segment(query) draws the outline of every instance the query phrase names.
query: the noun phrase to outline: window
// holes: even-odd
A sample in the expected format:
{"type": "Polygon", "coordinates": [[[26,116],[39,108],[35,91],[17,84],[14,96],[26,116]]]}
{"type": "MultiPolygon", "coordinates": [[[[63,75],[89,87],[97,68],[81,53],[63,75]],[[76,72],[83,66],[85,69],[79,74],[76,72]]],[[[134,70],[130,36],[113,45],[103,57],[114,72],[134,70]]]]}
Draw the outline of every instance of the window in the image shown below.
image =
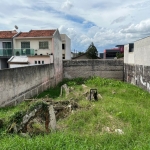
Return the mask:
{"type": "Polygon", "coordinates": [[[38,61],[38,65],[39,64],[42,62],[38,61]]]}
{"type": "Polygon", "coordinates": [[[63,59],[65,59],[65,54],[63,54],[63,59]]]}
{"type": "Polygon", "coordinates": [[[30,47],[30,42],[21,42],[21,55],[30,55],[31,54],[30,47]]]}
{"type": "Polygon", "coordinates": [[[6,48],[11,48],[11,42],[3,42],[3,46],[4,50],[6,48]]]}
{"type": "Polygon", "coordinates": [[[44,42],[39,42],[39,49],[48,49],[48,41],[42,41],[44,42]]]}
{"type": "Polygon", "coordinates": [[[64,51],[65,47],[65,44],[62,44],[62,48],[64,51]]]}
{"type": "Polygon", "coordinates": [[[35,61],[35,64],[37,64],[37,61],[35,61]]]}
{"type": "Polygon", "coordinates": [[[21,48],[23,49],[30,48],[30,42],[21,42],[21,48]]]}
{"type": "Polygon", "coordinates": [[[42,61],[42,64],[44,64],[44,61],[42,61]]]}
{"type": "Polygon", "coordinates": [[[134,50],[134,44],[133,43],[129,43],[129,52],[133,52],[134,50]]]}

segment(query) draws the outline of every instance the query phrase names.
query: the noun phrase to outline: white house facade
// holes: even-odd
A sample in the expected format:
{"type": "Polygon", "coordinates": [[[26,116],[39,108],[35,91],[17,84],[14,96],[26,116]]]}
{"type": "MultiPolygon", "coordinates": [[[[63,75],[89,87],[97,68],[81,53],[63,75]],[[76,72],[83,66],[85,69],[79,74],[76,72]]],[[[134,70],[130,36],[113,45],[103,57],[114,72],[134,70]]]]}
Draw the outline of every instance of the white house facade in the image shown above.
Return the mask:
{"type": "Polygon", "coordinates": [[[62,46],[62,59],[67,60],[71,60],[71,39],[65,34],[61,34],[62,46]]]}

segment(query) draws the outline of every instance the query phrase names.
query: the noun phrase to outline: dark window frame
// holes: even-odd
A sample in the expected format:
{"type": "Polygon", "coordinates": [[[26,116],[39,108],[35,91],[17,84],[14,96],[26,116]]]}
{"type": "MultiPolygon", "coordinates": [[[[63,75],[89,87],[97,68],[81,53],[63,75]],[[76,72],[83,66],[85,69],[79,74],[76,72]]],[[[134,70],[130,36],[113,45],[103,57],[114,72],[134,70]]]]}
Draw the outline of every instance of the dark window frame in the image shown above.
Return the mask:
{"type": "Polygon", "coordinates": [[[39,41],[39,49],[48,49],[49,48],[48,41],[39,41]]]}
{"type": "Polygon", "coordinates": [[[65,44],[63,42],[62,47],[62,49],[65,50],[65,44]]]}

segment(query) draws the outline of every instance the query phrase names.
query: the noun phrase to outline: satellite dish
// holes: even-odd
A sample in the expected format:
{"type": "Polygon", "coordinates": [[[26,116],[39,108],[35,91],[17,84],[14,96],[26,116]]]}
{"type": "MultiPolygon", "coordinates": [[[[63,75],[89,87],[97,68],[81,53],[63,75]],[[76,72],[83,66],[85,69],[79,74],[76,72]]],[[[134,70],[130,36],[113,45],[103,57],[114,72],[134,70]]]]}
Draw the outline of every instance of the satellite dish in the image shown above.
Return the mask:
{"type": "Polygon", "coordinates": [[[16,31],[18,28],[18,26],[16,24],[15,27],[16,31]]]}

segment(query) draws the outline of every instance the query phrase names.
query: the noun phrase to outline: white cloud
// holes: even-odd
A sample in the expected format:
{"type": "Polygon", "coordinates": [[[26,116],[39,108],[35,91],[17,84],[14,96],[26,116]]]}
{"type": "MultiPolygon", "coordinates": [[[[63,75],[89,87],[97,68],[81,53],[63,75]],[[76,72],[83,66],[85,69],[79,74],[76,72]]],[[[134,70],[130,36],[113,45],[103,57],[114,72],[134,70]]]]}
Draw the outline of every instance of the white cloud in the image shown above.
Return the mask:
{"type": "Polygon", "coordinates": [[[88,0],[84,1],[70,0],[57,0],[53,1],[45,0],[38,0],[34,1],[28,0],[12,0],[14,1],[6,0],[1,0],[0,3],[1,7],[0,18],[0,30],[8,30],[13,28],[15,24],[19,27],[19,30],[24,31],[28,31],[31,29],[54,29],[59,28],[60,33],[65,33],[71,38],[72,42],[72,50],[76,49],[80,51],[85,51],[92,41],[100,52],[104,49],[119,44],[125,44],[141,38],[146,35],[150,35],[150,18],[149,20],[150,9],[149,8],[150,4],[149,0],[132,0],[125,0],[127,1],[120,0],[116,0],[112,1],[108,0],[88,0]]]}
{"type": "Polygon", "coordinates": [[[150,19],[146,19],[148,20],[144,20],[137,24],[133,24],[131,25],[127,28],[121,30],[122,33],[146,33],[146,32],[150,33],[150,19]]]}
{"type": "Polygon", "coordinates": [[[66,1],[62,4],[62,9],[65,10],[69,10],[73,7],[73,3],[72,5],[71,1],[68,0],[66,1]]]}

